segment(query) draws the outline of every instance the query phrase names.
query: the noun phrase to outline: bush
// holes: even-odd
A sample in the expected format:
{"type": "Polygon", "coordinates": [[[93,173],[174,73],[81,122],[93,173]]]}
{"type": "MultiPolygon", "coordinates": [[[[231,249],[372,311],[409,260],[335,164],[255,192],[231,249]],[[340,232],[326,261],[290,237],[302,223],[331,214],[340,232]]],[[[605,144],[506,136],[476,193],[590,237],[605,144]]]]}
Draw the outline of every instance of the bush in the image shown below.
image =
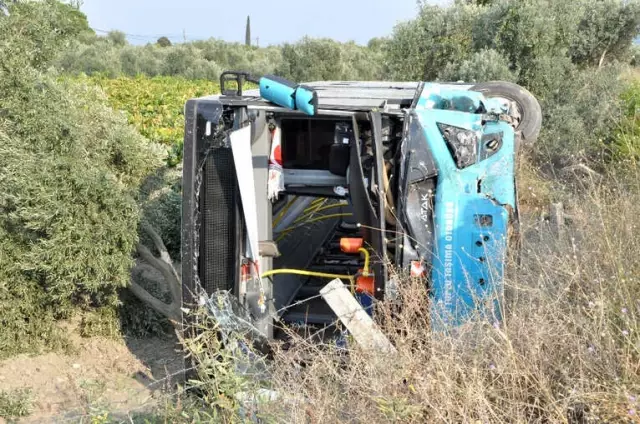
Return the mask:
{"type": "Polygon", "coordinates": [[[19,417],[26,417],[32,413],[34,400],[30,389],[18,389],[20,390],[8,391],[0,391],[0,417],[9,420],[9,422],[19,417]]]}
{"type": "Polygon", "coordinates": [[[544,69],[547,64],[552,70],[549,77],[538,77],[537,81],[546,81],[540,87],[540,92],[545,93],[540,96],[543,111],[544,123],[538,145],[534,152],[538,162],[545,165],[549,171],[549,165],[559,168],[585,162],[592,166],[599,167],[604,166],[606,148],[603,141],[609,138],[621,118],[620,96],[625,84],[619,79],[620,67],[607,66],[599,70],[594,69],[577,72],[573,64],[567,67],[570,72],[553,74],[558,62],[551,57],[543,62],[537,61],[536,72],[545,73],[544,69]]]}
{"type": "Polygon", "coordinates": [[[158,165],[147,141],[127,126],[126,121],[108,109],[104,96],[94,88],[55,83],[50,80],[39,80],[47,86],[44,90],[22,90],[25,102],[1,100],[4,110],[17,115],[8,127],[11,134],[1,146],[0,172],[6,176],[0,184],[2,204],[5,213],[3,217],[5,232],[2,238],[12,246],[10,250],[23,252],[13,263],[4,267],[11,273],[26,275],[40,283],[61,312],[80,302],[86,305],[114,302],[115,289],[127,285],[132,252],[135,246],[138,215],[135,190],[151,170],[158,165]],[[31,129],[36,127],[40,128],[36,136],[31,129]]]}
{"type": "Polygon", "coordinates": [[[463,81],[467,82],[502,81],[516,81],[517,77],[510,69],[508,61],[495,50],[483,50],[473,54],[470,58],[459,64],[451,62],[438,74],[438,79],[444,81],[463,81]]]}
{"type": "Polygon", "coordinates": [[[392,38],[385,45],[386,63],[393,79],[408,80],[435,80],[448,63],[460,63],[469,58],[473,43],[473,24],[480,8],[474,6],[462,5],[445,8],[425,5],[422,9],[418,17],[414,20],[403,23],[396,27],[392,38]]]}
{"type": "Polygon", "coordinates": [[[170,47],[172,44],[170,40],[167,37],[163,36],[158,39],[156,44],[160,46],[161,47],[170,47]]]}
{"type": "MultiPolygon", "coordinates": [[[[117,77],[122,73],[121,58],[117,49],[102,40],[93,44],[86,45],[75,42],[72,43],[70,48],[59,55],[57,63],[60,69],[68,73],[75,74],[85,73],[88,74],[99,74],[111,77],[117,77]]],[[[135,60],[133,65],[127,64],[128,67],[135,66],[135,60]]]]}
{"type": "Polygon", "coordinates": [[[88,29],[86,18],[75,9],[67,5],[54,0],[43,0],[40,8],[28,3],[14,2],[9,5],[9,15],[0,14],[0,32],[2,36],[2,44],[0,44],[0,51],[5,67],[34,67],[40,69],[49,65],[62,49],[69,47],[73,38],[83,35],[88,29]]]}
{"type": "Polygon", "coordinates": [[[150,172],[160,165],[163,154],[127,124],[126,119],[109,108],[104,93],[93,85],[62,81],[47,70],[56,50],[67,44],[68,33],[54,30],[65,23],[65,15],[56,15],[58,2],[29,2],[10,6],[10,16],[0,18],[0,32],[7,35],[0,46],[0,62],[12,65],[0,67],[0,252],[0,321],[4,328],[0,335],[0,356],[14,349],[32,350],[55,347],[59,341],[52,319],[68,317],[79,308],[103,305],[116,305],[118,289],[128,284],[133,251],[137,241],[137,229],[140,211],[137,202],[139,188],[150,172]]]}
{"type": "Polygon", "coordinates": [[[367,81],[384,79],[384,56],[381,49],[371,49],[360,46],[350,42],[342,45],[343,55],[346,61],[345,68],[342,75],[335,79],[339,79],[356,81],[361,80],[367,81]]]}
{"type": "Polygon", "coordinates": [[[344,74],[343,65],[345,59],[342,55],[342,50],[340,44],[330,39],[313,39],[305,37],[301,42],[294,44],[288,44],[283,47],[283,56],[285,68],[280,70],[280,73],[290,79],[297,82],[334,79],[340,79],[340,75],[344,74]]]}
{"type": "Polygon", "coordinates": [[[126,34],[120,31],[111,31],[106,36],[107,40],[116,46],[121,47],[125,46],[127,44],[126,35],[126,34]]]}
{"type": "Polygon", "coordinates": [[[599,67],[602,63],[609,63],[613,60],[625,61],[629,54],[630,47],[637,35],[640,28],[640,3],[635,1],[627,2],[621,2],[617,0],[601,0],[592,3],[586,8],[578,26],[578,35],[571,47],[571,56],[575,62],[599,67]]]}
{"type": "Polygon", "coordinates": [[[201,80],[218,81],[219,77],[223,70],[213,61],[208,61],[204,59],[200,58],[195,61],[191,67],[182,73],[185,78],[195,80],[201,80]]]}
{"type": "Polygon", "coordinates": [[[349,79],[360,80],[383,79],[384,59],[381,47],[369,48],[350,43],[340,43],[332,40],[305,38],[296,43],[262,48],[212,39],[172,45],[149,44],[145,46],[132,46],[118,41],[113,34],[109,37],[95,37],[76,42],[58,58],[57,63],[65,72],[76,75],[82,73],[90,75],[100,74],[112,77],[123,75],[135,77],[140,74],[147,76],[178,76],[190,79],[201,79],[218,80],[222,70],[246,70],[255,75],[276,74],[298,81],[306,81],[322,79],[349,79]]]}
{"type": "Polygon", "coordinates": [[[611,160],[634,169],[640,164],[640,80],[635,73],[631,76],[632,80],[622,95],[622,112],[624,116],[619,122],[610,138],[607,139],[608,151],[611,160]]]}
{"type": "MultiPolygon", "coordinates": [[[[141,52],[136,47],[128,46],[119,51],[119,59],[121,66],[122,72],[126,75],[131,75],[135,76],[139,75],[143,73],[143,67],[142,63],[141,52]]],[[[90,74],[94,72],[88,72],[90,74]]]]}

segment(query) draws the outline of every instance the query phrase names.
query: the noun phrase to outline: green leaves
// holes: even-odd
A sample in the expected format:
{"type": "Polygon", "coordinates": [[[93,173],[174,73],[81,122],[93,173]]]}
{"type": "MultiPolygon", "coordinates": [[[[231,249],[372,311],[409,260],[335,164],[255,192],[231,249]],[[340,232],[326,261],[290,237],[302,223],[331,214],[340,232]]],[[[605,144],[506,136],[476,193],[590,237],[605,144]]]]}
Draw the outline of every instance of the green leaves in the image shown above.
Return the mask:
{"type": "Polygon", "coordinates": [[[640,5],[637,1],[623,2],[615,0],[600,0],[592,2],[582,15],[578,27],[577,35],[571,47],[571,58],[577,63],[593,66],[599,66],[604,63],[610,63],[614,60],[624,59],[634,38],[638,35],[640,22],[640,5]]]}
{"type": "Polygon", "coordinates": [[[17,2],[9,4],[9,15],[0,19],[0,33],[3,37],[0,41],[0,62],[6,69],[18,66],[32,66],[37,69],[45,69],[65,45],[75,37],[82,33],[90,30],[85,16],[72,6],[53,0],[45,0],[39,3],[27,2],[17,2]]]}
{"type": "Polygon", "coordinates": [[[500,80],[501,81],[515,81],[517,77],[510,69],[508,61],[495,50],[486,49],[475,53],[468,59],[459,64],[451,62],[439,73],[438,78],[443,81],[454,81],[476,82],[500,80]]]}
{"type": "Polygon", "coordinates": [[[60,3],[53,1],[21,3],[11,8],[11,16],[0,19],[0,31],[4,35],[0,45],[0,256],[0,323],[5,331],[0,332],[0,353],[60,346],[62,342],[52,320],[69,316],[78,308],[103,305],[117,305],[117,289],[128,285],[133,251],[138,240],[137,229],[141,211],[137,201],[140,188],[150,174],[163,164],[166,154],[157,144],[150,142],[128,124],[126,117],[110,108],[104,93],[88,80],[69,81],[61,79],[48,68],[53,57],[63,48],[68,37],[78,33],[77,22],[60,3]]]}
{"type": "MultiPolygon", "coordinates": [[[[36,118],[11,123],[16,136],[8,138],[0,147],[0,172],[4,177],[0,182],[0,205],[11,205],[11,212],[0,220],[11,224],[5,235],[24,253],[6,268],[17,274],[33,276],[49,294],[51,301],[63,308],[80,303],[90,304],[114,301],[115,289],[127,285],[132,252],[137,241],[137,226],[139,211],[136,202],[137,188],[154,168],[160,165],[161,156],[120,117],[116,115],[99,99],[95,88],[63,84],[52,88],[51,102],[66,97],[68,104],[59,103],[50,127],[40,126],[36,118]],[[37,141],[30,143],[28,133],[37,127],[37,141]]],[[[38,96],[27,96],[27,102],[3,105],[18,114],[24,109],[40,110],[42,116],[52,112],[46,109],[57,107],[38,96]],[[33,104],[32,99],[44,103],[33,104]]]]}
{"type": "Polygon", "coordinates": [[[112,79],[97,76],[89,78],[84,77],[77,80],[88,84],[93,83],[97,84],[107,93],[109,104],[117,111],[123,114],[127,119],[145,138],[168,147],[168,156],[167,161],[170,166],[175,166],[182,160],[182,146],[184,135],[184,107],[187,101],[191,98],[220,93],[218,83],[202,80],[189,80],[178,77],[157,77],[151,78],[140,76],[133,78],[124,77],[112,79]]]}
{"type": "Polygon", "coordinates": [[[415,80],[463,80],[467,81],[506,80],[517,82],[533,92],[541,103],[544,115],[542,136],[534,152],[541,164],[564,166],[581,161],[602,161],[605,147],[602,142],[614,128],[621,115],[618,106],[622,83],[618,78],[621,69],[617,64],[628,62],[629,50],[640,26],[640,3],[636,1],[606,0],[569,2],[558,0],[496,0],[492,2],[458,1],[446,9],[424,4],[418,18],[398,25],[390,41],[385,44],[385,55],[392,79],[415,80]]]}

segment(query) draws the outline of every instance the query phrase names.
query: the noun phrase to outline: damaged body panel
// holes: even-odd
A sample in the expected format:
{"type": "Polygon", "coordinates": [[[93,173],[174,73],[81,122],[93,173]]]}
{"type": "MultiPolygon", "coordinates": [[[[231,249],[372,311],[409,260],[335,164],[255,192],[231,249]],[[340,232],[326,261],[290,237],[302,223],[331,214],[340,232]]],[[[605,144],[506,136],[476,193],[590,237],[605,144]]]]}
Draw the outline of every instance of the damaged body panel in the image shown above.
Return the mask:
{"type": "MultiPolygon", "coordinates": [[[[438,171],[433,213],[434,231],[431,283],[437,319],[446,322],[463,319],[471,309],[479,305],[484,299],[494,297],[502,292],[502,281],[510,216],[508,208],[515,209],[515,183],[514,166],[515,158],[513,129],[507,124],[499,122],[489,122],[483,125],[480,117],[455,111],[425,110],[417,113],[431,147],[438,171]],[[462,168],[457,163],[440,128],[442,124],[455,125],[476,135],[472,137],[477,152],[486,150],[498,138],[502,139],[495,153],[483,159],[476,153],[462,168]]],[[[499,310],[492,310],[488,312],[499,319],[499,310]]]]}
{"type": "Polygon", "coordinates": [[[342,280],[370,315],[375,312],[375,303],[396,298],[398,276],[422,277],[432,296],[432,327],[460,324],[478,309],[487,319],[500,319],[500,303],[508,231],[517,213],[515,175],[518,128],[514,123],[523,111],[504,105],[525,104],[513,99],[491,98],[491,92],[474,90],[472,85],[380,82],[318,82],[299,85],[269,76],[259,79],[260,90],[227,91],[222,95],[190,100],[185,107],[186,122],[184,152],[182,259],[185,308],[222,291],[232,294],[258,333],[268,339],[287,337],[284,328],[316,328],[312,333],[321,339],[343,337],[336,325],[337,317],[319,293],[329,281],[342,280]]]}

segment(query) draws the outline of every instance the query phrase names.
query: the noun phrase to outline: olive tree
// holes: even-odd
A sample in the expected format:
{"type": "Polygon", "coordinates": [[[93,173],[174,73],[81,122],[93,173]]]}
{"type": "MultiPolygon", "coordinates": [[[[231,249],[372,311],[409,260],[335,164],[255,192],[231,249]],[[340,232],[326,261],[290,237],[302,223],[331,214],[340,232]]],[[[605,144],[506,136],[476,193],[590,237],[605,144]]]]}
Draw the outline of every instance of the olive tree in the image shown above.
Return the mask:
{"type": "Polygon", "coordinates": [[[156,229],[140,224],[145,205],[141,203],[141,188],[161,165],[166,152],[140,135],[127,124],[125,117],[109,108],[103,91],[90,84],[62,79],[49,68],[56,55],[76,33],[73,19],[54,1],[20,3],[9,7],[9,15],[0,18],[0,33],[4,34],[0,48],[0,287],[0,354],[17,346],[26,349],[28,344],[47,339],[56,326],[43,327],[44,323],[69,316],[81,308],[118,304],[118,290],[129,286],[135,253],[157,266],[147,253],[152,251],[137,234],[141,226],[153,241],[156,229]]]}

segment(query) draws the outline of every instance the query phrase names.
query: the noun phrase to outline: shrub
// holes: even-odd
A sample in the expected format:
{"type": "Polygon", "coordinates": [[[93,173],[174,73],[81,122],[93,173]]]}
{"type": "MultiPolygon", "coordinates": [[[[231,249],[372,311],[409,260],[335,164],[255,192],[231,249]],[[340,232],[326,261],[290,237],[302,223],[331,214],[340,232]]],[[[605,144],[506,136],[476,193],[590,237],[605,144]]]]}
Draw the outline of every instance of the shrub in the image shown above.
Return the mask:
{"type": "Polygon", "coordinates": [[[119,59],[121,66],[122,71],[125,75],[129,75],[136,76],[144,72],[142,70],[143,68],[141,54],[140,50],[131,46],[127,46],[119,52],[119,59]]]}
{"type": "Polygon", "coordinates": [[[188,79],[197,80],[201,80],[218,81],[219,77],[223,70],[213,61],[208,61],[202,58],[200,58],[195,61],[193,65],[183,73],[184,77],[188,79]]]}
{"type": "Polygon", "coordinates": [[[449,62],[460,63],[468,58],[472,50],[473,36],[472,30],[476,15],[480,9],[475,6],[462,5],[446,8],[425,5],[416,19],[399,25],[395,28],[393,36],[385,46],[386,62],[392,78],[404,80],[435,80],[439,74],[449,62]]]}
{"type": "Polygon", "coordinates": [[[115,46],[122,47],[126,45],[127,44],[126,35],[126,34],[121,31],[114,30],[109,32],[106,37],[108,41],[115,45],[115,46]]]}
{"type": "Polygon", "coordinates": [[[122,71],[121,64],[121,58],[117,49],[102,40],[91,45],[86,45],[74,42],[70,48],[59,55],[57,62],[58,67],[65,72],[73,74],[78,74],[82,73],[91,74],[100,74],[112,77],[116,77],[120,75],[122,71]]]}
{"type": "Polygon", "coordinates": [[[160,46],[161,47],[170,47],[172,44],[170,40],[166,37],[163,36],[158,39],[156,44],[160,46]]]}
{"type": "Polygon", "coordinates": [[[346,62],[343,72],[339,79],[350,80],[362,80],[366,81],[375,80],[380,80],[384,78],[384,57],[382,51],[363,47],[351,42],[342,44],[343,56],[346,62]]]}
{"type": "Polygon", "coordinates": [[[0,45],[0,62],[10,65],[0,67],[0,213],[0,321],[4,328],[0,335],[0,356],[14,349],[35,350],[61,344],[52,319],[68,317],[79,308],[97,305],[117,305],[117,290],[128,284],[133,251],[137,241],[137,229],[140,211],[137,203],[138,189],[149,173],[161,164],[163,154],[127,124],[126,119],[108,107],[104,93],[91,84],[63,81],[47,70],[56,50],[65,45],[68,34],[53,29],[63,27],[66,17],[56,15],[58,2],[28,2],[11,6],[9,16],[0,18],[0,31],[5,37],[0,45]]]}
{"type": "Polygon", "coordinates": [[[333,79],[333,78],[340,79],[339,76],[343,74],[343,63],[345,59],[342,55],[342,50],[340,44],[330,39],[313,39],[306,37],[301,41],[294,44],[286,44],[283,48],[283,58],[287,68],[282,70],[281,74],[285,75],[292,80],[297,82],[333,79]]]}
{"type": "Polygon", "coordinates": [[[468,59],[459,64],[451,62],[439,73],[438,79],[444,81],[456,81],[461,80],[467,82],[478,82],[498,80],[505,81],[516,81],[517,77],[510,69],[508,61],[495,50],[483,50],[475,53],[468,59]]]}
{"type": "Polygon", "coordinates": [[[172,48],[168,53],[164,62],[162,71],[164,75],[175,76],[180,75],[184,75],[189,69],[193,67],[198,58],[198,52],[192,47],[183,45],[179,45],[172,48]]]}
{"type": "Polygon", "coordinates": [[[635,1],[623,2],[616,0],[601,0],[592,3],[585,9],[578,26],[578,34],[571,48],[572,59],[577,63],[599,66],[604,63],[609,63],[613,60],[625,60],[628,56],[630,48],[640,29],[640,3],[635,1]]]}
{"type": "Polygon", "coordinates": [[[550,66],[549,76],[537,77],[537,81],[545,83],[539,85],[540,97],[544,118],[544,123],[538,145],[534,152],[539,163],[559,168],[585,162],[597,167],[602,166],[606,150],[603,141],[609,138],[621,116],[620,101],[619,97],[624,87],[623,82],[619,79],[620,68],[611,66],[577,72],[574,65],[568,65],[566,73],[554,72],[559,62],[550,57],[543,61],[536,61],[535,70],[539,74],[546,74],[545,67],[550,66]]]}
{"type": "MultiPolygon", "coordinates": [[[[152,76],[161,75],[165,59],[168,53],[169,49],[160,48],[157,46],[148,44],[141,48],[134,46],[133,49],[137,54],[141,75],[152,76]]],[[[135,76],[130,74],[129,74],[129,76],[135,76]]]]}
{"type": "Polygon", "coordinates": [[[125,120],[112,112],[106,105],[106,98],[93,87],[56,83],[47,79],[39,81],[46,86],[39,90],[22,89],[23,101],[7,96],[0,101],[4,110],[16,117],[8,126],[11,134],[1,146],[0,172],[4,175],[0,187],[3,210],[3,238],[14,252],[21,252],[17,259],[3,267],[13,273],[36,281],[47,291],[51,301],[61,314],[75,304],[101,304],[115,302],[115,289],[127,285],[131,260],[130,256],[135,246],[138,211],[136,203],[136,189],[151,170],[158,164],[147,141],[128,127],[125,120]],[[41,129],[34,134],[36,126],[41,129]]]}
{"type": "Polygon", "coordinates": [[[640,81],[637,76],[633,73],[632,80],[622,95],[622,112],[624,116],[614,129],[612,136],[607,139],[608,143],[608,153],[613,161],[627,165],[634,169],[640,162],[640,81]]]}
{"type": "Polygon", "coordinates": [[[88,28],[85,18],[73,8],[55,0],[43,0],[41,5],[35,6],[29,3],[14,2],[9,5],[9,15],[0,14],[0,32],[2,36],[0,51],[5,67],[33,67],[41,69],[49,65],[62,49],[70,46],[72,39],[80,35],[88,28]]]}
{"type": "Polygon", "coordinates": [[[21,417],[25,417],[31,414],[33,407],[34,400],[30,389],[18,389],[20,390],[8,391],[0,391],[0,417],[9,420],[9,422],[14,419],[21,417]]]}

